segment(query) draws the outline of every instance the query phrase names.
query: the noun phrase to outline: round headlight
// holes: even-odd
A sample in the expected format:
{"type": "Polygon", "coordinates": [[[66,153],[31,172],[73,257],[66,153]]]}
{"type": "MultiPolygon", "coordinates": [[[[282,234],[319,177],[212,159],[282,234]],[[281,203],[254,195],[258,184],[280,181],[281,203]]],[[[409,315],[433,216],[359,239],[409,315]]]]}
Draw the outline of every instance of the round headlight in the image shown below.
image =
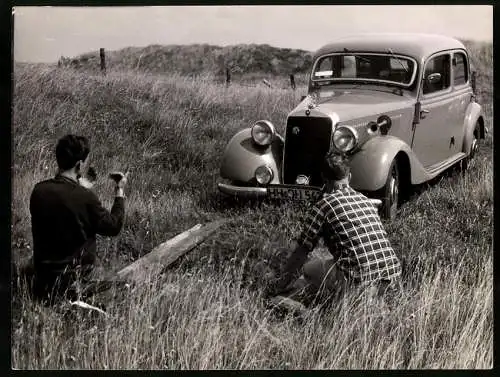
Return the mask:
{"type": "Polygon", "coordinates": [[[261,120],[256,122],[253,126],[251,130],[251,135],[254,142],[261,146],[265,146],[270,145],[275,135],[275,129],[272,123],[265,120],[261,120]]]}
{"type": "Polygon", "coordinates": [[[274,174],[271,168],[265,165],[258,167],[255,172],[255,177],[258,183],[262,185],[264,185],[270,183],[273,178],[274,174]]]}
{"type": "Polygon", "coordinates": [[[345,126],[341,126],[335,130],[333,136],[333,143],[336,149],[342,152],[348,152],[352,150],[356,146],[358,139],[356,131],[350,127],[345,126]]]}

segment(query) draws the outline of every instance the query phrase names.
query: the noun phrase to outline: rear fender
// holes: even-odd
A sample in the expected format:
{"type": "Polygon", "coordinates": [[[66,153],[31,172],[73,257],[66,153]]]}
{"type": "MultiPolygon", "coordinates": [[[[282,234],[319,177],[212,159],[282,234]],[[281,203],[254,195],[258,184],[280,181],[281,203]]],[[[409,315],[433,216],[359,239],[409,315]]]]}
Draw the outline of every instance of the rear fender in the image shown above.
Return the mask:
{"type": "Polygon", "coordinates": [[[234,135],[226,147],[222,160],[220,171],[221,177],[233,181],[250,183],[254,182],[255,170],[262,165],[267,165],[273,170],[274,176],[270,184],[280,184],[281,168],[283,149],[283,139],[277,134],[271,145],[266,147],[262,147],[255,144],[251,136],[251,128],[246,128],[234,135]]]}
{"type": "Polygon", "coordinates": [[[350,164],[352,177],[350,183],[353,188],[362,191],[377,191],[384,187],[389,173],[389,169],[392,162],[399,153],[404,153],[408,159],[409,163],[410,172],[405,172],[410,178],[412,184],[416,184],[421,183],[429,179],[429,176],[408,145],[398,138],[391,136],[378,136],[369,140],[361,146],[361,148],[350,157],[350,164]]]}
{"type": "MultiPolygon", "coordinates": [[[[466,113],[464,120],[463,130],[464,138],[462,146],[462,151],[468,155],[469,154],[476,124],[478,120],[483,122],[482,125],[484,126],[483,114],[481,106],[475,102],[471,102],[468,107],[466,113]]],[[[478,138],[483,137],[484,139],[484,129],[480,131],[480,135],[478,135],[478,138]]]]}

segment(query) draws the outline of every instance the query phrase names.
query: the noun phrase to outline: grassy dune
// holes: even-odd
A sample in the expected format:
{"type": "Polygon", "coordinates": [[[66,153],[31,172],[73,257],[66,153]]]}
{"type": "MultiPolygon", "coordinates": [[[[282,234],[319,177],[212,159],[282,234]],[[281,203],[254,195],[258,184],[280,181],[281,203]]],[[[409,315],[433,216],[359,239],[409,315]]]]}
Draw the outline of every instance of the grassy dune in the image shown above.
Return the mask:
{"type": "MultiPolygon", "coordinates": [[[[241,44],[221,47],[207,44],[193,44],[189,45],[152,45],[145,47],[130,47],[114,51],[106,51],[106,65],[112,70],[131,70],[146,71],[152,73],[176,72],[185,75],[195,75],[207,72],[211,72],[220,78],[224,77],[226,73],[226,67],[230,69],[235,78],[240,78],[247,72],[257,73],[288,78],[291,73],[307,73],[312,61],[312,52],[298,49],[280,48],[264,44],[241,44]]],[[[76,66],[83,69],[98,70],[100,66],[100,56],[99,51],[94,51],[79,56],[73,59],[63,58],[65,65],[76,66]]]]}
{"type": "MultiPolygon", "coordinates": [[[[28,203],[33,184],[54,174],[53,147],[59,137],[69,132],[89,135],[93,148],[91,159],[100,175],[95,189],[107,207],[112,203],[112,187],[105,174],[112,169],[133,169],[127,190],[127,217],[124,231],[115,239],[99,239],[100,270],[117,270],[156,245],[195,224],[219,218],[231,218],[230,223],[168,271],[162,279],[119,293],[107,305],[108,317],[70,311],[65,305],[52,310],[31,303],[21,289],[13,298],[13,327],[12,360],[14,368],[184,369],[269,368],[288,369],[347,368],[491,368],[493,359],[493,315],[492,218],[493,194],[492,133],[487,138],[473,168],[463,176],[452,173],[421,189],[403,206],[399,218],[386,226],[391,240],[404,266],[404,290],[392,305],[365,296],[352,291],[339,306],[315,310],[302,323],[292,317],[277,318],[260,298],[262,282],[254,267],[257,262],[271,257],[276,245],[286,245],[296,233],[303,209],[291,204],[242,206],[222,200],[216,192],[220,159],[226,143],[235,132],[258,119],[270,119],[282,132],[287,113],[305,92],[304,86],[296,91],[234,85],[228,88],[214,84],[208,77],[190,78],[123,71],[102,75],[28,65],[15,67],[13,146],[12,254],[16,262],[30,255],[31,236],[28,203]],[[174,283],[179,289],[168,292],[169,283],[174,283]]],[[[478,49],[475,63],[481,66],[479,99],[485,106],[488,124],[492,131],[492,57],[478,49]]]]}

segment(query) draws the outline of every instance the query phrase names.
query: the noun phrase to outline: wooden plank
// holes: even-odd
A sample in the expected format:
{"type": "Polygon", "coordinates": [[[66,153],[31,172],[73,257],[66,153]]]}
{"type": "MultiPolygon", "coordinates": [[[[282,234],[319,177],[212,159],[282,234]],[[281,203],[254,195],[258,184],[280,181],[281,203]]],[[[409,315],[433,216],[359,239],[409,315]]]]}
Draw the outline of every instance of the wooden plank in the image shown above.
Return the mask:
{"type": "Polygon", "coordinates": [[[169,266],[173,263],[180,257],[201,243],[228,220],[218,220],[204,225],[198,224],[193,227],[156,247],[152,251],[116,273],[116,280],[139,281],[145,280],[149,277],[157,276],[161,271],[169,266]]]}
{"type": "MultiPolygon", "coordinates": [[[[85,295],[99,295],[103,297],[109,294],[109,289],[114,286],[129,283],[137,283],[144,282],[159,275],[163,270],[174,262],[180,257],[201,243],[221,226],[227,222],[227,220],[219,220],[204,225],[198,224],[190,229],[161,244],[155,248],[149,253],[117,272],[112,274],[104,279],[92,282],[81,292],[85,295]]],[[[175,284],[167,284],[166,289],[172,291],[176,289],[175,284]]]]}

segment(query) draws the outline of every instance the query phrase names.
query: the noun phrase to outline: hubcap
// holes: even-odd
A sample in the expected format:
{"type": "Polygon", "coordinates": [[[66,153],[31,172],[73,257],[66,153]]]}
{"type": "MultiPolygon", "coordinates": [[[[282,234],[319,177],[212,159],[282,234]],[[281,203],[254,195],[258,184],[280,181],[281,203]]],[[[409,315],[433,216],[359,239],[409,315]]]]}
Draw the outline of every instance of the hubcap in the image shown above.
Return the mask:
{"type": "Polygon", "coordinates": [[[469,168],[473,166],[475,161],[474,157],[475,157],[479,149],[479,144],[477,138],[474,137],[473,142],[472,140],[470,155],[466,159],[469,166],[466,167],[469,168]]]}
{"type": "Polygon", "coordinates": [[[392,176],[390,182],[390,188],[389,192],[390,200],[390,205],[391,217],[395,217],[396,211],[397,211],[398,199],[399,190],[398,189],[397,178],[394,176],[392,176]]]}
{"type": "Polygon", "coordinates": [[[479,147],[477,139],[475,138],[472,143],[472,146],[471,151],[472,149],[471,157],[474,157],[478,151],[478,147],[479,147]]]}

